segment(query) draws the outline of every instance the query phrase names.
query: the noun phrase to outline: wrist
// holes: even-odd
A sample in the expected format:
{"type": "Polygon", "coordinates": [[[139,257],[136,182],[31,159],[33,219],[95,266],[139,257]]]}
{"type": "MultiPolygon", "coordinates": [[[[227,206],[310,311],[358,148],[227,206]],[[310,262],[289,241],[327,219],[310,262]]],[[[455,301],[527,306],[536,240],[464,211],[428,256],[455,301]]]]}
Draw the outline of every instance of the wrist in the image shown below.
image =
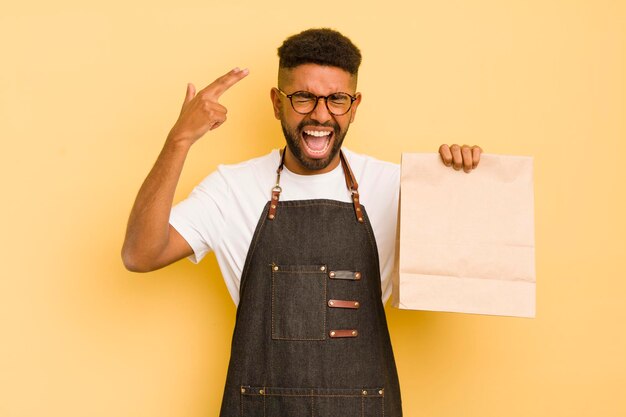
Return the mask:
{"type": "Polygon", "coordinates": [[[165,146],[170,146],[187,150],[193,145],[197,139],[185,134],[172,131],[171,130],[167,137],[165,146]]]}

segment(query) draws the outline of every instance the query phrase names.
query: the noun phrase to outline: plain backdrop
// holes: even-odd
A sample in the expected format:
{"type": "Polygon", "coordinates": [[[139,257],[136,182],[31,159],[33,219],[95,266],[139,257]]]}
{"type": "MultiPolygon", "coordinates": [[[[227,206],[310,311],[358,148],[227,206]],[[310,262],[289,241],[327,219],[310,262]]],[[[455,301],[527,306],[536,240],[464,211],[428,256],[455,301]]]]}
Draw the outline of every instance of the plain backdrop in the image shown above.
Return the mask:
{"type": "Polygon", "coordinates": [[[406,417],[626,416],[625,255],[626,5],[623,0],[427,1],[185,1],[121,1],[93,2],[36,0],[3,4],[0,14],[0,162],[2,241],[0,272],[0,417],[196,417],[217,415],[221,401],[235,311],[212,255],[196,266],[186,260],[149,275],[126,272],[119,255],[127,219],[134,197],[178,114],[189,81],[200,88],[235,66],[248,67],[251,74],[221,98],[229,110],[227,123],[193,146],[175,199],[179,200],[220,163],[231,163],[267,153],[283,143],[280,127],[272,112],[268,91],[276,84],[277,48],[285,37],[310,27],[331,27],[344,32],[361,48],[364,58],[358,83],[364,98],[346,140],[347,148],[399,163],[401,152],[435,152],[441,143],[478,144],[488,153],[534,156],[537,265],[537,318],[529,319],[387,309],[400,377],[406,417]]]}

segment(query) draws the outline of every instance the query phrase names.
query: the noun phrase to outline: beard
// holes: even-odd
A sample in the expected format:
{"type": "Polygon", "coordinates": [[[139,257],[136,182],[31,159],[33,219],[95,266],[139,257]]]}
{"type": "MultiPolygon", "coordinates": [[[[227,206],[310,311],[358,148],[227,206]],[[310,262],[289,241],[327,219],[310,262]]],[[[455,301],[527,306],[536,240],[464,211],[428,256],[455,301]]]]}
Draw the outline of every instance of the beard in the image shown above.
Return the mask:
{"type": "Polygon", "coordinates": [[[309,120],[304,120],[293,130],[286,126],[281,118],[281,125],[286,141],[288,148],[302,167],[308,170],[320,170],[325,168],[334,160],[340,149],[348,130],[348,126],[343,132],[337,123],[330,121],[323,124],[309,120]],[[332,147],[328,156],[320,159],[308,157],[302,149],[303,133],[304,126],[309,127],[317,126],[320,127],[333,127],[332,147]]]}

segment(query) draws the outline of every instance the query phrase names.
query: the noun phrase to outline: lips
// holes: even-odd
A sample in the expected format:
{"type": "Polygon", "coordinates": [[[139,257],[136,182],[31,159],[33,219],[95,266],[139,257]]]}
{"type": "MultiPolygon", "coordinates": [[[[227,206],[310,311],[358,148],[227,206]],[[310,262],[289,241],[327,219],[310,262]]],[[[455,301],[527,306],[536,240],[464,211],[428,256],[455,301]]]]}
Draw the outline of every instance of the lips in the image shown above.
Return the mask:
{"type": "Polygon", "coordinates": [[[327,155],[331,147],[331,143],[335,133],[331,130],[307,129],[303,129],[301,135],[302,137],[303,149],[308,156],[312,158],[323,158],[327,155]]]}

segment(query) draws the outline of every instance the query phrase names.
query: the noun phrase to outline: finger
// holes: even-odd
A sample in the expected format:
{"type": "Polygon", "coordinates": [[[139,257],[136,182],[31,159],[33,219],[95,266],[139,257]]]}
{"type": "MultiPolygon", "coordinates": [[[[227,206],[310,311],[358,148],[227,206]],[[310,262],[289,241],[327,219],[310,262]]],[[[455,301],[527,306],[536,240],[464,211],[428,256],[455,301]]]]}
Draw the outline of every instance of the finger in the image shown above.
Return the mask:
{"type": "Polygon", "coordinates": [[[243,69],[235,68],[226,74],[220,77],[213,82],[202,90],[202,93],[205,94],[214,99],[218,98],[227,90],[246,76],[248,75],[249,71],[248,69],[243,69]]]}
{"type": "Polygon", "coordinates": [[[446,144],[442,144],[439,149],[439,153],[441,157],[443,162],[446,166],[450,166],[451,165],[452,157],[449,146],[446,144]]]}
{"type": "Polygon", "coordinates": [[[188,83],[187,86],[185,98],[183,104],[181,108],[181,114],[187,103],[188,103],[194,98],[195,94],[195,87],[192,83],[188,83]]]}
{"type": "Polygon", "coordinates": [[[479,146],[474,146],[470,149],[472,149],[472,160],[473,168],[476,168],[479,163],[482,150],[479,146]]]}
{"type": "Polygon", "coordinates": [[[225,113],[221,115],[221,117],[215,119],[213,123],[210,127],[209,130],[213,130],[217,128],[223,124],[226,120],[226,115],[225,113]]]}
{"type": "Polygon", "coordinates": [[[472,163],[472,151],[470,147],[466,145],[462,145],[461,151],[463,162],[463,170],[467,173],[469,173],[472,169],[473,164],[472,163]]]}
{"type": "Polygon", "coordinates": [[[195,97],[196,91],[194,84],[188,82],[186,95],[185,99],[185,103],[187,103],[193,99],[195,97]]]}
{"type": "Polygon", "coordinates": [[[217,112],[225,114],[227,113],[227,108],[224,106],[216,102],[208,101],[203,101],[204,109],[209,115],[213,113],[213,112],[217,112]]]}
{"type": "Polygon", "coordinates": [[[462,158],[460,146],[456,144],[453,144],[450,148],[452,155],[452,164],[454,169],[456,170],[460,170],[463,164],[463,158],[462,158]]]}

